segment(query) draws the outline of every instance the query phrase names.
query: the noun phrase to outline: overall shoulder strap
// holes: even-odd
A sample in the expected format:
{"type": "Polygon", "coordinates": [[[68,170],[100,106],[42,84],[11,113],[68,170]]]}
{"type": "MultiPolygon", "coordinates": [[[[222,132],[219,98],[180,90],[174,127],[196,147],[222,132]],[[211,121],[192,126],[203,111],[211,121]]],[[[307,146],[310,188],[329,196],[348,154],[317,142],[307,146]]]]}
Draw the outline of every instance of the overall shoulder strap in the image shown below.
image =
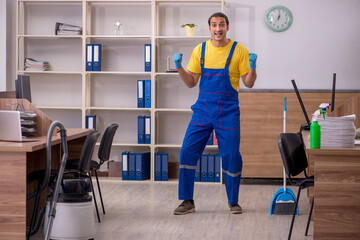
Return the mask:
{"type": "Polygon", "coordinates": [[[200,62],[201,68],[205,67],[204,66],[205,49],[206,47],[206,41],[202,43],[201,55],[200,62]]]}
{"type": "Polygon", "coordinates": [[[234,42],[231,49],[228,57],[226,63],[226,65],[229,65],[234,51],[237,44],[237,43],[235,40],[234,42]]]}

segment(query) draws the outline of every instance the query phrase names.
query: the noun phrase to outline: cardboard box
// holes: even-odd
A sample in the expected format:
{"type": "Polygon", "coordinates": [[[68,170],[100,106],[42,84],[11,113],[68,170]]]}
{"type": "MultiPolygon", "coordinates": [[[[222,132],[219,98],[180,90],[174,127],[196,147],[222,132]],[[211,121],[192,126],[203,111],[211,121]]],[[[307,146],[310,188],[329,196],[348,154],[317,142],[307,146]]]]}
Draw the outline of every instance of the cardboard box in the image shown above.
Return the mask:
{"type": "Polygon", "coordinates": [[[108,176],[111,177],[121,177],[122,175],[122,162],[120,161],[109,161],[108,164],[108,176]]]}

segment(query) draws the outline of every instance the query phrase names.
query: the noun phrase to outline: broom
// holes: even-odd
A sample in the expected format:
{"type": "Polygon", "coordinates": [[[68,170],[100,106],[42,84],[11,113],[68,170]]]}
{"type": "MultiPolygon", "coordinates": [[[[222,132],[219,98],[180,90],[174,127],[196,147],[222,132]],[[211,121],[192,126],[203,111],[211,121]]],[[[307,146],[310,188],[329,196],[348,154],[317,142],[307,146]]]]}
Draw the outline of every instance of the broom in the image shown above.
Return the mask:
{"type": "MultiPolygon", "coordinates": [[[[270,211],[270,215],[274,214],[283,215],[292,215],[293,213],[294,208],[296,204],[296,198],[292,190],[291,189],[287,189],[286,184],[286,175],[284,167],[283,168],[283,188],[280,188],[275,194],[272,201],[270,211]]],[[[286,97],[284,97],[283,104],[283,132],[286,133],[286,122],[287,118],[286,114],[287,108],[287,101],[286,97]]],[[[297,215],[299,214],[298,211],[298,207],[297,210],[297,215]]]]}

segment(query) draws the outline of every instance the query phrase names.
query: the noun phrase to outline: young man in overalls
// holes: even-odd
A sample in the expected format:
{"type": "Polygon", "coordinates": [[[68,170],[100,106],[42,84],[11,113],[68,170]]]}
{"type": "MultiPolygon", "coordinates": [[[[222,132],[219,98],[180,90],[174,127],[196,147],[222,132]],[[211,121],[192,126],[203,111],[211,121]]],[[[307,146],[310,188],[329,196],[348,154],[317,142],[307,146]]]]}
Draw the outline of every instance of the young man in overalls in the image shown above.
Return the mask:
{"type": "Polygon", "coordinates": [[[194,177],[197,163],[205,147],[211,133],[214,128],[218,142],[218,146],[221,157],[229,208],[231,213],[236,214],[242,213],[242,209],[238,203],[238,198],[242,168],[242,158],[239,151],[240,141],[240,114],[238,96],[238,91],[240,83],[240,77],[246,87],[252,88],[256,79],[256,54],[249,54],[248,50],[243,46],[226,37],[229,27],[229,22],[226,15],[219,12],[212,15],[208,21],[212,39],[196,46],[193,51],[186,72],[181,65],[182,59],[182,53],[174,54],[175,65],[179,73],[180,77],[189,88],[195,87],[201,75],[200,90],[197,102],[192,106],[193,114],[185,135],[180,154],[179,183],[179,199],[184,201],[175,209],[174,214],[179,215],[195,212],[195,207],[193,199],[194,183],[194,177]]]}

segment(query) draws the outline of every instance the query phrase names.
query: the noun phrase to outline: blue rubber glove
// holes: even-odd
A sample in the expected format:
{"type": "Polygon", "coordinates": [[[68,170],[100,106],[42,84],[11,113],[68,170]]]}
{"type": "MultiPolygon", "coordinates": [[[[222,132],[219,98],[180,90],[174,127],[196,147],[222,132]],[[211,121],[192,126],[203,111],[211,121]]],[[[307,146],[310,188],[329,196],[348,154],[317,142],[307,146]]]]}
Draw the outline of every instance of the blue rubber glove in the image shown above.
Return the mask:
{"type": "Polygon", "coordinates": [[[184,54],[181,53],[176,53],[174,56],[175,67],[178,69],[181,68],[182,59],[182,55],[184,54]]]}
{"type": "Polygon", "coordinates": [[[250,69],[255,69],[256,67],[257,54],[253,53],[249,53],[250,69]]]}

